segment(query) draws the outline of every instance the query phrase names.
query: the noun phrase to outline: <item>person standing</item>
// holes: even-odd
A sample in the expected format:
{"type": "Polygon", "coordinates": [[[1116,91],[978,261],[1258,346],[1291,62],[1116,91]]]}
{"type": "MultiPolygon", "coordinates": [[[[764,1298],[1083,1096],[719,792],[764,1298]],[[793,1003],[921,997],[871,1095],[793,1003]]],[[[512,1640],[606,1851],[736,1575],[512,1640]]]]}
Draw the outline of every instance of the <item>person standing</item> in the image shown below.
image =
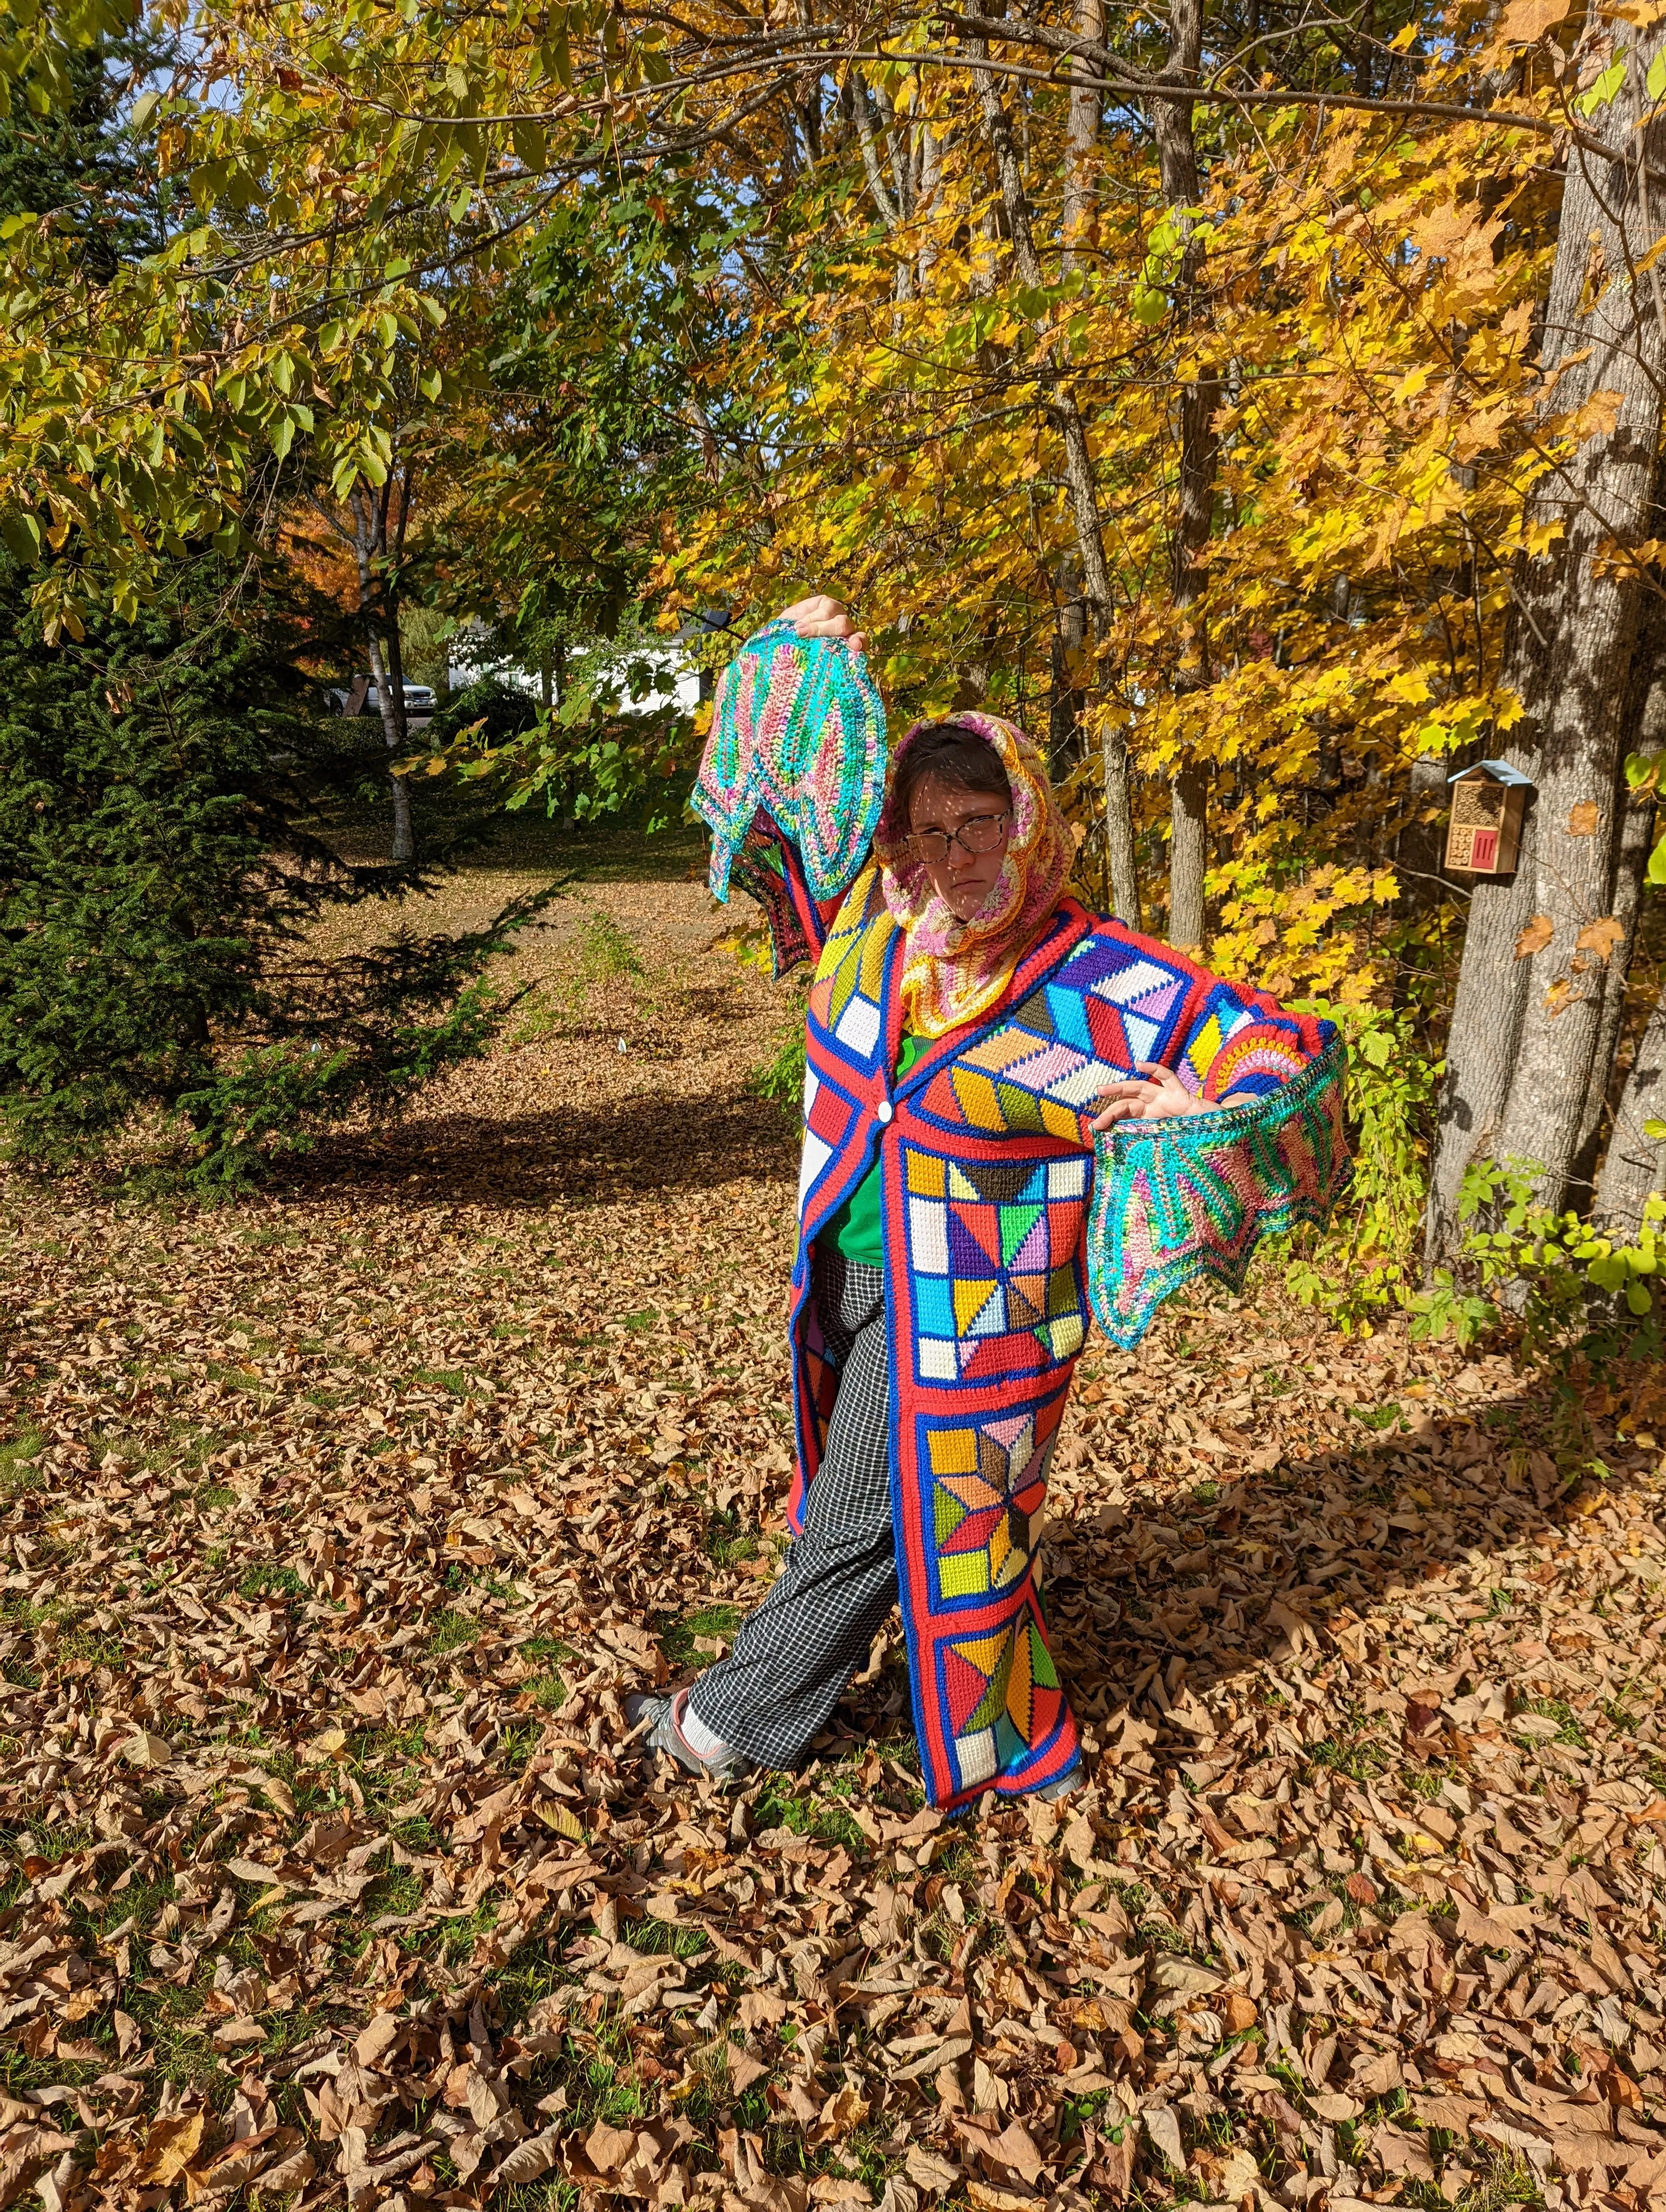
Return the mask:
{"type": "Polygon", "coordinates": [[[726,897],[733,872],[763,904],[781,966],[817,956],[807,1016],[804,1148],[791,1330],[798,1453],[784,1570],[723,1657],[675,1695],[637,1698],[626,1709],[650,1748],[714,1779],[796,1763],[821,1730],[894,1603],[901,1602],[922,1772],[932,1803],[953,1808],[988,1790],[1057,1798],[1079,1780],[1079,1739],[1049,1650],[1034,1554],[1051,1454],[1091,1312],[1116,1342],[1136,1342],[1164,1297],[1202,1272],[1238,1285],[1261,1235],[1324,1213],[1347,1173],[1341,1119],[1341,1043],[1331,1024],[1294,1013],[1080,906],[1065,888],[1074,848],[1037,748],[1012,722],[963,712],[910,728],[889,758],[862,636],[838,602],[818,596],[787,609],[748,641],[722,678],[694,805],[714,829],[713,890],[726,897]]]}

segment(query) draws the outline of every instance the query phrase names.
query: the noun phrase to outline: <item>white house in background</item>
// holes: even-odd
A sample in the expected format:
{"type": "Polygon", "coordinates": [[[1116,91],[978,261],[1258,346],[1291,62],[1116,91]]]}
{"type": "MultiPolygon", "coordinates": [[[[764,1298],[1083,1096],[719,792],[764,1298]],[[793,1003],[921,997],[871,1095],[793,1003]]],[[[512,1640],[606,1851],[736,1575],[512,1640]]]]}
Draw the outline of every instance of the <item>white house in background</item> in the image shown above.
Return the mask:
{"type": "MultiPolygon", "coordinates": [[[[707,609],[688,621],[660,647],[647,648],[629,657],[656,662],[662,672],[662,683],[634,705],[637,711],[650,712],[672,705],[689,712],[711,695],[713,678],[693,665],[687,648],[699,641],[727,629],[728,609],[707,609]]],[[[459,630],[451,641],[450,683],[453,690],[460,690],[490,672],[537,698],[540,691],[539,672],[499,659],[492,651],[492,633],[485,624],[477,622],[459,630]]]]}
{"type": "MultiPolygon", "coordinates": [[[[707,608],[684,623],[675,635],[672,643],[684,648],[727,631],[732,611],[728,607],[707,608]]],[[[712,670],[689,666],[685,664],[684,675],[678,679],[675,702],[689,710],[713,696],[715,678],[712,670]]]]}
{"type": "MultiPolygon", "coordinates": [[[[672,705],[689,713],[712,695],[714,676],[693,665],[689,647],[728,629],[728,609],[707,609],[688,621],[660,648],[648,648],[629,657],[656,663],[661,673],[661,684],[638,702],[626,702],[627,709],[649,713],[672,705]]],[[[451,638],[447,682],[454,693],[489,673],[537,699],[540,693],[540,673],[495,654],[492,631],[477,620],[459,629],[451,638]]],[[[362,674],[350,686],[334,689],[330,695],[343,715],[379,715],[378,688],[362,674]]],[[[426,726],[438,704],[431,687],[407,680],[404,686],[408,728],[415,732],[426,726]]]]}

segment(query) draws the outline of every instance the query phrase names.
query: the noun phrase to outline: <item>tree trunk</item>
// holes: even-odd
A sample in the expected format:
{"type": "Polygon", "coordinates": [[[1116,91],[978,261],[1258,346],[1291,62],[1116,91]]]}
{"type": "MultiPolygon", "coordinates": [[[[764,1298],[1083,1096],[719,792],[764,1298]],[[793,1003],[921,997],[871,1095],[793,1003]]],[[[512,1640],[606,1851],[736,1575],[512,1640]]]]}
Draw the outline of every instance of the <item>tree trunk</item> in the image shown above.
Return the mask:
{"type": "MultiPolygon", "coordinates": [[[[1602,1006],[1575,1173],[1575,1182],[1582,1189],[1591,1185],[1624,1022],[1626,988],[1633,949],[1648,859],[1653,843],[1656,801],[1651,793],[1634,797],[1622,769],[1616,784],[1616,803],[1620,811],[1619,842],[1610,904],[1614,919],[1623,933],[1609,954],[1602,985],[1602,1006]]],[[[1657,754],[1666,746],[1666,600],[1657,578],[1651,582],[1640,619],[1638,645],[1628,675],[1621,741],[1622,757],[1634,752],[1657,754]]],[[[1658,538],[1666,521],[1657,505],[1651,532],[1658,538]]]]}
{"type": "MultiPolygon", "coordinates": [[[[1626,84],[1599,117],[1614,158],[1608,163],[1571,147],[1550,307],[1589,356],[1560,382],[1557,408],[1599,392],[1617,394],[1621,403],[1612,431],[1585,440],[1535,501],[1564,520],[1565,536],[1548,557],[1561,578],[1552,683],[1536,714],[1541,739],[1533,911],[1552,925],[1547,943],[1531,954],[1519,1052],[1496,1143],[1499,1159],[1529,1161],[1539,1200],[1556,1211],[1566,1203],[1601,1024],[1604,958],[1580,938],[1610,915],[1628,670],[1637,642],[1644,587],[1636,565],[1611,562],[1612,546],[1639,544],[1653,515],[1666,345],[1651,285],[1633,287],[1628,273],[1653,243],[1642,163],[1666,138],[1658,125],[1639,135],[1644,75],[1663,38],[1658,27],[1637,41],[1626,84]],[[1598,253],[1608,280],[1588,313],[1578,313],[1598,253]],[[1556,281],[1570,256],[1578,260],[1579,285],[1556,281]]],[[[1616,26],[1616,53],[1631,41],[1616,26]]]]}
{"type": "MultiPolygon", "coordinates": [[[[1081,250],[1096,243],[1098,196],[1096,156],[1102,121],[1104,95],[1097,82],[1097,66],[1079,57],[1072,62],[1067,150],[1061,211],[1062,266],[1067,274],[1079,268],[1081,250]]],[[[1077,0],[1074,27],[1078,35],[1097,47],[1103,42],[1104,27],[1104,0],[1077,0]]]]}
{"type": "MultiPolygon", "coordinates": [[[[368,634],[368,651],[379,700],[380,717],[391,763],[402,758],[406,752],[402,669],[395,674],[398,663],[397,643],[390,640],[387,650],[374,625],[368,634]]],[[[391,860],[397,865],[410,862],[416,855],[409,778],[389,769],[392,813],[391,860]]]]}
{"type": "MultiPolygon", "coordinates": [[[[1640,82],[1663,36],[1657,27],[1642,40],[1620,94],[1592,120],[1614,151],[1609,164],[1572,147],[1540,360],[1547,381],[1544,412],[1565,413],[1599,391],[1616,392],[1622,402],[1612,431],[1588,438],[1534,493],[1532,521],[1564,525],[1563,537],[1543,555],[1517,562],[1507,680],[1526,708],[1521,738],[1506,753],[1538,782],[1528,840],[1511,883],[1475,882],[1454,1013],[1429,1209],[1427,1255],[1432,1267],[1457,1251],[1456,1196],[1469,1162],[1481,1154],[1529,1162],[1540,1200],[1560,1206],[1579,1139],[1600,1018],[1602,962],[1576,939],[1607,914],[1615,843],[1614,804],[1626,670],[1636,635],[1639,592],[1635,574],[1601,561],[1611,540],[1636,544],[1651,513],[1661,416],[1662,332],[1651,286],[1634,295],[1625,274],[1651,242],[1639,188],[1641,160],[1659,161],[1658,127],[1636,131],[1640,82]],[[1534,916],[1545,916],[1543,948],[1516,956],[1516,943],[1534,916]],[[1580,309],[1592,270],[1608,276],[1594,306],[1580,309]]],[[[1620,24],[1617,50],[1631,37],[1620,24]]]]}
{"type": "Polygon", "coordinates": [[[409,778],[405,775],[390,772],[392,807],[392,830],[390,858],[396,866],[410,863],[415,859],[415,839],[409,778]]]}
{"type": "Polygon", "coordinates": [[[1395,860],[1396,872],[1402,879],[1402,899],[1414,910],[1427,910],[1446,887],[1442,872],[1443,844],[1439,820],[1421,818],[1447,805],[1448,755],[1426,754],[1416,757],[1411,765],[1409,795],[1412,817],[1399,837],[1395,860]]]}
{"type": "MultiPolygon", "coordinates": [[[[919,178],[916,208],[919,216],[928,218],[936,207],[941,174],[941,143],[929,124],[920,124],[919,178]]],[[[938,248],[928,223],[923,223],[917,254],[916,295],[923,298],[938,256],[938,248]]]]}
{"type": "Polygon", "coordinates": [[[1666,1112],[1666,991],[1663,991],[1652,1009],[1623,1089],[1597,1187],[1593,1214],[1596,1224],[1607,1233],[1626,1241],[1634,1239],[1641,1225],[1645,1201],[1653,1193],[1666,1189],[1666,1145],[1645,1133],[1645,1123],[1666,1112]]]}
{"type": "Polygon", "coordinates": [[[1373,80],[1371,42],[1375,28],[1374,0],[1363,0],[1357,27],[1353,76],[1354,92],[1361,97],[1371,98],[1373,80]]]}
{"type": "Polygon", "coordinates": [[[1102,738],[1102,786],[1105,811],[1105,828],[1111,910],[1116,920],[1133,931],[1140,929],[1140,915],[1134,830],[1132,785],[1127,743],[1120,732],[1107,727],[1102,738]]]}
{"type": "MultiPolygon", "coordinates": [[[[1061,435],[1064,468],[1088,609],[1097,641],[1103,639],[1108,627],[1114,592],[1106,560],[1096,483],[1086,429],[1074,395],[1049,366],[1037,374],[1043,406],[1061,435]]],[[[1038,289],[1046,283],[1035,242],[1018,155],[996,81],[988,70],[975,70],[986,137],[993,154],[1017,272],[1023,285],[1038,289]]],[[[1108,726],[1103,742],[1103,773],[1113,908],[1117,919],[1131,928],[1139,928],[1140,908],[1127,748],[1121,734],[1108,726]]],[[[974,63],[989,58],[987,40],[967,40],[967,57],[974,63]]]]}
{"type": "Polygon", "coordinates": [[[1623,933],[1610,953],[1602,981],[1601,1012],[1573,1180],[1582,1192],[1590,1187],[1624,1018],[1626,980],[1633,950],[1645,869],[1653,842],[1655,806],[1652,796],[1636,802],[1626,793],[1620,800],[1622,810],[1615,875],[1610,902],[1613,917],[1623,933]]]}
{"type": "Polygon", "coordinates": [[[1205,939],[1205,890],[1207,770],[1195,763],[1178,769],[1172,779],[1172,834],[1170,878],[1169,940],[1180,949],[1200,955],[1205,939]]]}
{"type": "MultiPolygon", "coordinates": [[[[1193,661],[1176,670],[1173,689],[1183,696],[1209,682],[1207,631],[1191,612],[1202,595],[1206,579],[1199,557],[1211,532],[1218,457],[1214,418],[1222,398],[1219,375],[1207,368],[1180,391],[1179,511],[1171,550],[1171,595],[1183,655],[1193,661]]],[[[1204,763],[1188,759],[1172,775],[1169,939],[1179,947],[1201,951],[1206,935],[1204,883],[1207,856],[1207,769],[1204,763]]],[[[1162,100],[1154,104],[1152,117],[1163,189],[1170,217],[1184,241],[1178,284],[1179,311],[1188,315],[1202,255],[1189,216],[1201,191],[1191,105],[1162,100]]],[[[1203,23],[1201,0],[1172,0],[1165,78],[1189,83],[1195,77],[1201,56],[1203,23]]]]}
{"type": "Polygon", "coordinates": [[[1056,611],[1050,651],[1050,685],[1049,725],[1049,767],[1054,781],[1061,781],[1076,764],[1081,709],[1079,659],[1085,640],[1085,610],[1081,593],[1078,563],[1068,556],[1060,562],[1057,580],[1061,601],[1056,611]]]}
{"type": "MultiPolygon", "coordinates": [[[[1474,878],[1449,1036],[1447,1079],[1442,1094],[1426,1224],[1426,1264],[1431,1269],[1455,1260],[1462,1243],[1458,1206],[1464,1177],[1473,1160],[1487,1156],[1507,1094],[1522,1017],[1525,971],[1515,949],[1531,913],[1533,813],[1529,809],[1517,870],[1512,878],[1474,878]]],[[[1534,761],[1513,751],[1505,757],[1529,772],[1534,761]]]]}

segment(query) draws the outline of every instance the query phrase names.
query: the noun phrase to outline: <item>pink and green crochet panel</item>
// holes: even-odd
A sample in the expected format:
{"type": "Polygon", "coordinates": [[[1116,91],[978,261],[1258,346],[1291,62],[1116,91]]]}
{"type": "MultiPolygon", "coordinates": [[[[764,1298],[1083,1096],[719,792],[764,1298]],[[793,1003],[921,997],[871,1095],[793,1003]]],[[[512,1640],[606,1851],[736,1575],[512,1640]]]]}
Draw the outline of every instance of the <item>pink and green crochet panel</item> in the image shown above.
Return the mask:
{"type": "Polygon", "coordinates": [[[1322,1222],[1346,1183],[1350,1168],[1343,1125],[1344,1047],[1334,1037],[1318,1056],[1268,1097],[1194,1121],[1122,1124],[1100,1134],[1087,1242],[1091,1291],[1095,1316],[1110,1340],[1127,1349],[1140,1342],[1160,1304],[1185,1283],[1206,1275],[1240,1291],[1262,1237],[1286,1232],[1300,1220],[1322,1222]]]}
{"type": "MultiPolygon", "coordinates": [[[[692,806],[713,833],[709,880],[714,896],[727,899],[731,872],[762,809],[796,852],[809,897],[817,906],[842,896],[856,877],[872,843],[883,802],[887,753],[885,708],[862,657],[840,641],[798,639],[791,623],[777,617],[750,638],[720,678],[692,806]]],[[[747,888],[753,888],[751,867],[742,867],[747,888]]]]}

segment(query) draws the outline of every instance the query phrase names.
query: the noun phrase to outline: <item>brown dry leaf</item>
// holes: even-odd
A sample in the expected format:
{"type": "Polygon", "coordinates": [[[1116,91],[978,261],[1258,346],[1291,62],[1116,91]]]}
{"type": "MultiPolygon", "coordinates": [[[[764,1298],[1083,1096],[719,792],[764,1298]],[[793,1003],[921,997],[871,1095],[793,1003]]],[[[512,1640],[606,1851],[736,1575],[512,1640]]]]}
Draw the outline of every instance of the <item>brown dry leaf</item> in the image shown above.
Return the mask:
{"type": "Polygon", "coordinates": [[[857,2089],[847,2085],[828,2098],[810,2132],[812,2142],[836,2142],[845,2140],[864,2124],[868,2116],[871,2106],[857,2089]]]}
{"type": "Polygon", "coordinates": [[[1588,800],[1577,803],[1570,811],[1567,826],[1569,835],[1578,838],[1594,835],[1601,818],[1601,808],[1596,802],[1588,800]]]}
{"type": "Polygon", "coordinates": [[[169,2188],[185,2172],[200,2148],[207,2118],[206,2112],[200,2106],[192,2112],[154,2120],[145,2137],[137,2177],[143,2184],[159,2188],[169,2188]]]}
{"type": "Polygon", "coordinates": [[[968,2183],[966,2192],[969,2202],[981,2212],[1033,2212],[1042,2201],[1035,2192],[999,2186],[975,2179],[968,2183]]]}
{"type": "Polygon", "coordinates": [[[355,2057],[362,2067],[374,2068],[381,2065],[400,2040],[405,2031],[405,2024],[391,2013],[380,2012],[376,2014],[357,2037],[354,2046],[355,2057]]]}
{"type": "Polygon", "coordinates": [[[552,2171],[558,2162],[561,2145],[571,2130],[558,2122],[515,2146],[493,2171],[491,2178],[493,2187],[523,2185],[552,2171]]]}
{"type": "Polygon", "coordinates": [[[1576,949],[1594,952],[1606,962],[1625,939],[1626,927],[1612,915],[1584,927],[1576,939],[1576,949]]]}
{"type": "Polygon", "coordinates": [[[1514,956],[1518,958],[1531,957],[1546,948],[1552,941],[1555,933],[1554,920],[1548,915],[1536,914],[1517,936],[1514,956]]]}
{"type": "Polygon", "coordinates": [[[1146,2106],[1141,2114],[1141,2123],[1147,2138],[1171,2166],[1183,2172],[1188,2164],[1178,2120],[1171,2109],[1165,2105],[1158,2104],[1146,2106]]]}
{"type": "Polygon", "coordinates": [[[988,2145],[988,2155],[1033,2185],[1038,2180],[1043,2169],[1043,2160],[1032,2138],[1018,2120],[1013,2120],[988,2145]]]}
{"type": "Polygon", "coordinates": [[[1498,35],[1502,41],[1512,44],[1534,44],[1567,15],[1572,0],[1511,0],[1499,20],[1498,35]]]}

